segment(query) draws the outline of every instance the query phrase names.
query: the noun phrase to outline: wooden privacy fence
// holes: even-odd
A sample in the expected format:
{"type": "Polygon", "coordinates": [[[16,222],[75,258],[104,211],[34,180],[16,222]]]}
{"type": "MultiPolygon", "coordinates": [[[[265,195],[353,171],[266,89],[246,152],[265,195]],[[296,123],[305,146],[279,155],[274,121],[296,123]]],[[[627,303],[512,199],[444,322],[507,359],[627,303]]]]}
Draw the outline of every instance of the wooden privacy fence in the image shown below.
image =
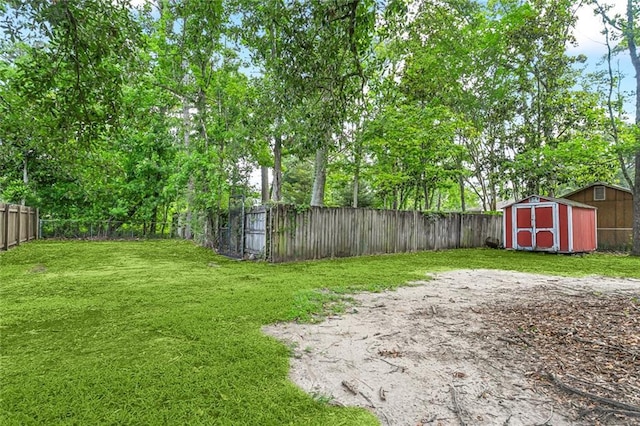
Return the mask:
{"type": "Polygon", "coordinates": [[[0,203],[0,250],[6,250],[21,243],[37,238],[38,232],[38,210],[34,208],[19,205],[5,204],[0,203]]]}
{"type": "Polygon", "coordinates": [[[489,237],[502,243],[502,216],[496,215],[449,213],[444,214],[409,211],[314,207],[302,209],[287,205],[278,205],[269,208],[261,207],[250,210],[245,216],[244,229],[248,231],[244,236],[244,254],[252,254],[273,262],[280,262],[337,257],[349,257],[376,254],[409,252],[444,249],[482,247],[489,237]]]}

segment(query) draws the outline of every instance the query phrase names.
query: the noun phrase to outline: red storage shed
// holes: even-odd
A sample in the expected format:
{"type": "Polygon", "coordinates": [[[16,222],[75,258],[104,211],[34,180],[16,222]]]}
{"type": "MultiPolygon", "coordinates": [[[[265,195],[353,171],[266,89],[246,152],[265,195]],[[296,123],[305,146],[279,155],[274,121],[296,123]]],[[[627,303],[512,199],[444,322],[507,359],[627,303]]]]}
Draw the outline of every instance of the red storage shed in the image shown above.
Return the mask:
{"type": "Polygon", "coordinates": [[[568,253],[588,252],[595,251],[597,247],[596,214],[596,208],[588,205],[569,200],[533,195],[519,201],[503,207],[503,230],[506,249],[568,253]]]}

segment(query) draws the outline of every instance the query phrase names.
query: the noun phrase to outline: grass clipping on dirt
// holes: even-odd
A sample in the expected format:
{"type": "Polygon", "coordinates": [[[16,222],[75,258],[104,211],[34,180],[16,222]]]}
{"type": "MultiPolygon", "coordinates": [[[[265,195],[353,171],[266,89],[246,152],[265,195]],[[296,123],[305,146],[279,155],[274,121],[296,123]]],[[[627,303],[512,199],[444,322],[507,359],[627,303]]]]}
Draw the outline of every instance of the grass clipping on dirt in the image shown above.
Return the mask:
{"type": "Polygon", "coordinates": [[[530,367],[530,378],[550,385],[562,392],[561,397],[566,405],[573,405],[583,418],[593,414],[592,420],[598,421],[602,414],[621,415],[640,418],[640,299],[626,295],[590,293],[584,294],[573,293],[524,304],[511,305],[507,307],[494,306],[483,310],[487,321],[502,329],[505,333],[500,339],[513,346],[530,367]],[[581,402],[578,406],[572,403],[577,396],[581,402]]]}

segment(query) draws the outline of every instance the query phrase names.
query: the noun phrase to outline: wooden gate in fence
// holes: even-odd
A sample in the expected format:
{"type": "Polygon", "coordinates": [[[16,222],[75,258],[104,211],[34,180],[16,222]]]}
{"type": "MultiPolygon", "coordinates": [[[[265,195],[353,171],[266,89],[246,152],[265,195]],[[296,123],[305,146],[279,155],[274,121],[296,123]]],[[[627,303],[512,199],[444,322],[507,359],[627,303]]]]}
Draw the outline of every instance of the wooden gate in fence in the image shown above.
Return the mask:
{"type": "Polygon", "coordinates": [[[255,207],[248,211],[245,215],[244,229],[245,235],[245,253],[258,258],[266,258],[267,228],[267,220],[268,214],[267,209],[264,205],[259,207],[255,207]]]}
{"type": "Polygon", "coordinates": [[[38,210],[33,208],[19,205],[7,204],[0,203],[0,250],[6,250],[21,243],[37,238],[38,234],[38,225],[39,221],[38,214],[38,210]]]}
{"type": "Polygon", "coordinates": [[[376,254],[409,252],[444,249],[483,247],[488,238],[502,242],[502,217],[497,215],[449,213],[443,214],[412,211],[314,207],[301,209],[288,205],[277,205],[270,207],[261,206],[248,210],[244,215],[243,229],[244,255],[250,255],[273,262],[280,262],[338,257],[349,257],[376,254]]]}

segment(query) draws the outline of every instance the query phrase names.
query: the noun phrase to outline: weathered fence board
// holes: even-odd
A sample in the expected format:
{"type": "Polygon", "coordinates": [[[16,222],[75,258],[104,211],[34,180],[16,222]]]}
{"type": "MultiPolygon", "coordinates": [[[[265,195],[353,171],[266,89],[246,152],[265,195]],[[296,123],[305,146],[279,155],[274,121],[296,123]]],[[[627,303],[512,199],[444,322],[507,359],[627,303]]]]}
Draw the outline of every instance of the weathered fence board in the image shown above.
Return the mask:
{"type": "Polygon", "coordinates": [[[256,232],[246,235],[248,253],[264,253],[265,259],[275,262],[393,253],[460,248],[483,247],[488,237],[502,241],[502,216],[491,215],[450,213],[444,214],[424,214],[420,212],[365,209],[312,207],[302,210],[284,204],[250,212],[246,218],[247,229],[255,226],[256,232]],[[265,224],[265,239],[258,235],[263,229],[261,223],[265,224]]]}
{"type": "Polygon", "coordinates": [[[265,257],[266,238],[267,222],[266,207],[257,207],[245,213],[245,224],[244,228],[245,236],[245,252],[260,257],[265,257]]]}
{"type": "Polygon", "coordinates": [[[0,203],[0,250],[7,250],[24,242],[37,238],[38,230],[38,210],[33,208],[24,206],[0,203]]]}

